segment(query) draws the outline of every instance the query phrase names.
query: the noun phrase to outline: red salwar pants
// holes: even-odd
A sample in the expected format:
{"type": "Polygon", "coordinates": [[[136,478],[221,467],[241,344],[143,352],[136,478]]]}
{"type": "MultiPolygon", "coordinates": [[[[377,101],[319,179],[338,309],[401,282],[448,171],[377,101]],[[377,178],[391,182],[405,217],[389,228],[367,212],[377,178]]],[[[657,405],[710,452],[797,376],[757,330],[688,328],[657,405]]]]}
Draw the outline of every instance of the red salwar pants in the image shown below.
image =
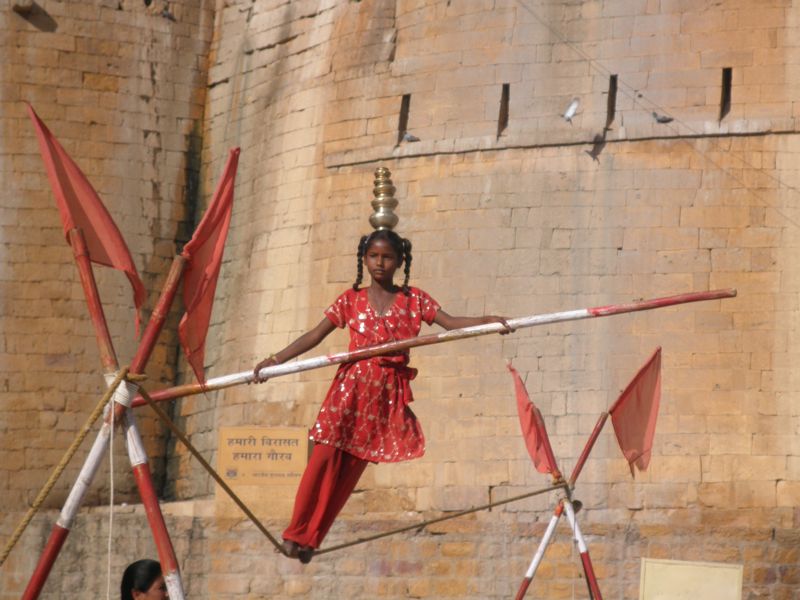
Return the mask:
{"type": "Polygon", "coordinates": [[[297,493],[291,522],[283,534],[283,539],[293,541],[302,546],[318,548],[338,514],[345,504],[369,462],[329,445],[317,444],[313,449],[309,462],[302,477],[297,493]]]}

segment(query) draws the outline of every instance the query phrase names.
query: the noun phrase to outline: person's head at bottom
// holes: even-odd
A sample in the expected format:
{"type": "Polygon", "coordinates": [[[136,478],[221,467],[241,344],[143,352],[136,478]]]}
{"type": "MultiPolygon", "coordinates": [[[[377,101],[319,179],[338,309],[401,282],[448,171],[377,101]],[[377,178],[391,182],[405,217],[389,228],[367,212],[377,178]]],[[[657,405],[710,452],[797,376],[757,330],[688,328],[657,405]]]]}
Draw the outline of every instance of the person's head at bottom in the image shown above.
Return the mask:
{"type": "Polygon", "coordinates": [[[159,562],[149,559],[143,559],[130,564],[124,571],[121,583],[121,600],[163,600],[169,598],[166,585],[159,562]]]}

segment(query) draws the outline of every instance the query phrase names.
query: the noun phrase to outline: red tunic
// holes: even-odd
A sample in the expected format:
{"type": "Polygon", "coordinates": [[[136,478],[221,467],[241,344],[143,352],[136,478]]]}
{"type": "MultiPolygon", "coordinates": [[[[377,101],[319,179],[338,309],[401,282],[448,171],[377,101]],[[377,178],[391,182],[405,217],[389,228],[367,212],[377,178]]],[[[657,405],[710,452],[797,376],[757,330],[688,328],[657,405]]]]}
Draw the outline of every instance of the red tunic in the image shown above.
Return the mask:
{"type": "MultiPolygon", "coordinates": [[[[340,365],[310,434],[310,438],[317,443],[333,446],[364,460],[375,462],[399,462],[424,455],[424,437],[421,426],[408,405],[413,399],[409,383],[416,375],[416,370],[408,367],[409,357],[406,351],[395,354],[372,358],[340,365]]],[[[325,312],[326,317],[337,327],[348,327],[350,335],[350,350],[418,336],[422,320],[431,325],[440,306],[422,290],[411,287],[409,297],[398,291],[392,305],[380,316],[368,302],[367,290],[346,290],[325,312]]]]}

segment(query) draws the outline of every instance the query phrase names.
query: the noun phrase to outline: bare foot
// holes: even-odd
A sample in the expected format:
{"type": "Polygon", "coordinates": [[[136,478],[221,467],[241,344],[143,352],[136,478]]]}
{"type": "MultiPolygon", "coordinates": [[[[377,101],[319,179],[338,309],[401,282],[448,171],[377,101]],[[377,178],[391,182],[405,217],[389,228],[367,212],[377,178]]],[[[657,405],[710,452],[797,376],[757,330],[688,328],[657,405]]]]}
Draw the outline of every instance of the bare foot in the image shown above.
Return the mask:
{"type": "Polygon", "coordinates": [[[292,558],[298,558],[300,549],[300,545],[295,542],[290,540],[284,540],[282,545],[287,557],[292,558]]]}

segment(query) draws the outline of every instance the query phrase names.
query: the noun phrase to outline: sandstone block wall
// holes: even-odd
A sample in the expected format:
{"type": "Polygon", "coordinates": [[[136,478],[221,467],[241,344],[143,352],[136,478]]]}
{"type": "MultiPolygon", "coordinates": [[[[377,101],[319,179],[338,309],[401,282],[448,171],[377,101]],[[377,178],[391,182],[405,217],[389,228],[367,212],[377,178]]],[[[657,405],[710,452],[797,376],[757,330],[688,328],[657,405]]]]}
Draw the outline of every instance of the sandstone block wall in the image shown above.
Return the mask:
{"type": "MultiPolygon", "coordinates": [[[[503,599],[513,597],[547,524],[527,522],[513,514],[484,513],[474,518],[437,525],[418,533],[406,534],[322,557],[302,568],[296,561],[279,560],[253,527],[236,520],[213,518],[213,503],[200,501],[168,504],[165,508],[166,520],[182,562],[187,598],[261,599],[266,598],[379,598],[383,599],[432,598],[503,599]]],[[[715,526],[672,526],[639,524],[635,521],[614,525],[595,523],[583,525],[604,597],[638,599],[641,557],[723,562],[744,564],[744,597],[794,599],[798,582],[798,537],[796,531],[747,527],[719,529],[715,526]]],[[[105,595],[107,576],[107,556],[104,543],[108,535],[108,507],[87,509],[68,540],[73,551],[61,556],[41,598],[49,600],[71,597],[79,590],[89,590],[96,598],[105,595]]],[[[577,553],[569,538],[569,528],[562,522],[526,598],[547,600],[589,597],[577,553]]],[[[111,557],[112,593],[130,556],[156,556],[141,507],[116,508],[113,530],[124,533],[126,552],[111,557]]],[[[387,514],[372,514],[342,522],[331,535],[334,542],[353,538],[378,524],[383,527],[409,525],[409,519],[395,520],[387,514]]],[[[27,579],[4,576],[0,598],[18,599],[27,579]]],[[[34,556],[15,552],[9,562],[25,575],[34,565],[34,556]]],[[[48,519],[38,518],[31,529],[43,537],[49,528],[48,519]]],[[[276,530],[282,523],[268,520],[267,526],[276,530]]]]}
{"type": "MultiPolygon", "coordinates": [[[[796,536],[798,495],[796,343],[798,218],[796,204],[798,137],[795,132],[797,9],[787,1],[706,3],[639,0],[533,4],[508,1],[320,1],[230,2],[216,6],[208,50],[207,75],[197,74],[203,198],[207,198],[231,146],[242,146],[234,213],[206,354],[209,376],[243,370],[318,322],[325,306],[354,280],[356,241],[368,228],[373,169],[390,167],[400,201],[400,232],[414,241],[412,279],[454,314],[530,314],[720,287],[737,287],[738,298],[533,330],[414,351],[416,410],[426,430],[427,454],[413,463],[370,467],[331,534],[331,544],[428,516],[522,493],[546,483],[531,467],[519,435],[506,359],[514,360],[543,414],[563,470],[571,468],[597,418],[657,344],[664,351],[663,396],[651,468],[632,480],[608,426],[575,490],[586,508],[580,515],[604,589],[610,597],[637,598],[640,557],[744,563],[746,596],[791,597],[797,578],[796,536]],[[407,130],[421,141],[399,143],[403,96],[408,96],[407,130]],[[576,96],[581,104],[571,124],[558,117],[576,96]],[[722,110],[724,69],[730,69],[730,103],[722,110]],[[508,85],[507,125],[501,129],[503,86],[508,85]],[[616,103],[609,109],[612,74],[617,76],[616,103]],[[660,124],[652,112],[674,118],[660,124]]],[[[225,508],[209,479],[183,448],[169,441],[164,491],[178,515],[178,545],[192,597],[509,597],[524,570],[555,500],[549,496],[514,504],[448,526],[365,546],[348,554],[324,556],[307,568],[278,560],[249,524],[225,508]]],[[[221,425],[311,425],[332,373],[320,371],[179,401],[173,408],[180,424],[212,463],[221,425]]],[[[564,539],[551,549],[535,598],[586,597],[573,552],[564,539]]],[[[287,519],[292,489],[253,493],[253,508],[277,532],[287,519]]],[[[70,266],[52,210],[52,244],[70,266]]],[[[338,331],[318,351],[345,348],[347,336],[338,331]]],[[[139,545],[143,523],[132,518],[124,533],[139,545]]],[[[127,315],[123,286],[119,284],[119,329],[127,315]]],[[[174,374],[166,346],[162,380],[174,374]]],[[[98,513],[87,513],[87,527],[100,527],[98,513]]],[[[95,538],[88,534],[72,548],[83,548],[95,538]]],[[[57,594],[66,566],[48,592],[57,594]]],[[[17,562],[13,577],[31,567],[17,562]]],[[[172,230],[157,212],[153,222],[172,230]]]]}
{"type": "MultiPolygon", "coordinates": [[[[4,2],[0,17],[4,61],[0,69],[0,183],[5,193],[0,208],[0,269],[2,276],[0,331],[0,497],[7,510],[21,510],[30,503],[86,419],[104,388],[100,362],[82,291],[25,105],[29,102],[89,178],[122,230],[149,295],[143,323],[151,310],[178,244],[186,241],[193,225],[199,175],[202,125],[205,97],[205,60],[212,29],[213,7],[209,2],[170,2],[171,20],[161,15],[162,6],[147,8],[143,2],[43,2],[24,17],[4,2]]],[[[128,364],[136,348],[132,299],[126,277],[102,267],[94,268],[120,364],[128,364]]],[[[157,383],[175,380],[174,321],[153,353],[149,375],[157,383]]],[[[155,466],[162,464],[166,440],[151,418],[142,412],[142,429],[155,466]]],[[[88,441],[48,498],[48,506],[61,506],[89,447],[88,441]]],[[[120,440],[116,445],[116,491],[124,501],[136,498],[120,440]]],[[[100,501],[108,495],[108,473],[103,469],[87,500],[100,501]]]]}

